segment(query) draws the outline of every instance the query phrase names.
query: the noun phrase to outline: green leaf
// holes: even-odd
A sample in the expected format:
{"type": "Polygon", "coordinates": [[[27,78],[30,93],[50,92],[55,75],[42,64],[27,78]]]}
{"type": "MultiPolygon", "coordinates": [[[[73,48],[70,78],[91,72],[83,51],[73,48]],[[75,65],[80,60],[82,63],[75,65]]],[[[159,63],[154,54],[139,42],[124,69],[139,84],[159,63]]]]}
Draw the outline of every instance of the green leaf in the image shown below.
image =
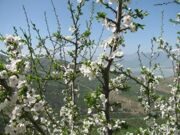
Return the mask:
{"type": "Polygon", "coordinates": [[[4,41],[6,39],[4,37],[0,35],[0,41],[4,41]]]}
{"type": "Polygon", "coordinates": [[[177,20],[170,19],[170,23],[171,22],[177,25],[180,24],[180,21],[175,21],[177,20]]]}
{"type": "Polygon", "coordinates": [[[19,89],[18,94],[19,96],[26,95],[26,93],[28,90],[28,89],[25,85],[23,88],[19,89]]]}
{"type": "Polygon", "coordinates": [[[6,91],[0,89],[0,103],[4,101],[7,97],[7,95],[6,91]]]}
{"type": "Polygon", "coordinates": [[[140,29],[144,29],[145,25],[137,23],[134,23],[135,26],[136,24],[137,31],[140,27],[140,29]]]}
{"type": "Polygon", "coordinates": [[[103,12],[97,12],[96,20],[97,18],[97,20],[106,18],[106,16],[107,14],[103,12]]]}
{"type": "Polygon", "coordinates": [[[0,60],[0,71],[5,69],[4,65],[0,60]]]}
{"type": "Polygon", "coordinates": [[[175,3],[180,4],[180,0],[175,0],[175,3]]]}
{"type": "Polygon", "coordinates": [[[82,35],[84,36],[82,37],[89,37],[91,33],[90,30],[86,30],[82,35]]]}

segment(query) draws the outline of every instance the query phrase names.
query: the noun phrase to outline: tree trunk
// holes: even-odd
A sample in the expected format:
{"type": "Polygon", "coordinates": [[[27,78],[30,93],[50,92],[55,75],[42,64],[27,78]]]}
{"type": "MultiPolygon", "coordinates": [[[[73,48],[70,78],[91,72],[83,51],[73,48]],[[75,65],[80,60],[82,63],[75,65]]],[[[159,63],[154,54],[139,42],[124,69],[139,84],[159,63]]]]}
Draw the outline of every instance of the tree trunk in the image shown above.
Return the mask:
{"type": "MultiPolygon", "coordinates": [[[[106,68],[108,69],[104,71],[104,75],[103,76],[104,80],[104,84],[103,91],[105,95],[105,97],[107,100],[105,104],[105,108],[104,113],[105,111],[106,122],[109,123],[111,118],[110,117],[110,111],[109,96],[110,91],[109,88],[109,68],[106,68]]],[[[106,130],[105,135],[112,135],[113,131],[107,127],[106,126],[106,130]]]]}

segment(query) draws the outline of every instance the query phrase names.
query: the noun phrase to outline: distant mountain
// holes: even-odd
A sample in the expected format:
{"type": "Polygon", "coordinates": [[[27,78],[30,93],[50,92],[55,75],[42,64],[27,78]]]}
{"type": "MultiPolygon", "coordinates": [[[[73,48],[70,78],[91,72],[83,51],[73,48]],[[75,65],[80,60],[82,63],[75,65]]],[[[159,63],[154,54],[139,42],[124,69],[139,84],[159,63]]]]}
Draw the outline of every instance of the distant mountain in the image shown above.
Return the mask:
{"type": "MultiPolygon", "coordinates": [[[[123,61],[121,62],[125,65],[124,66],[132,68],[136,68],[139,67],[140,61],[139,63],[139,59],[137,53],[133,53],[135,54],[125,55],[123,61]]],[[[154,57],[152,62],[155,63],[159,63],[162,67],[163,68],[168,68],[172,67],[172,63],[170,59],[169,59],[165,53],[161,52],[159,52],[159,56],[157,58],[157,54],[154,55],[153,57],[154,57]]],[[[149,59],[151,55],[150,53],[143,53],[147,56],[146,57],[141,53],[140,57],[141,57],[142,64],[146,66],[149,66],[149,61],[148,57],[149,59]]]]}
{"type": "MultiPolygon", "coordinates": [[[[155,54],[153,57],[153,59],[152,64],[156,64],[154,63],[160,64],[161,68],[164,73],[165,76],[171,76],[173,72],[172,71],[172,61],[168,58],[166,54],[162,52],[159,52],[159,55],[155,54]]],[[[139,57],[138,59],[138,54],[136,53],[128,55],[124,55],[124,57],[122,61],[121,62],[124,66],[124,67],[128,68],[127,67],[131,68],[134,72],[139,72],[140,66],[139,57]]],[[[149,59],[151,55],[150,53],[146,53],[142,54],[142,53],[140,54],[141,60],[143,65],[149,67],[149,61],[150,61],[149,59]]]]}

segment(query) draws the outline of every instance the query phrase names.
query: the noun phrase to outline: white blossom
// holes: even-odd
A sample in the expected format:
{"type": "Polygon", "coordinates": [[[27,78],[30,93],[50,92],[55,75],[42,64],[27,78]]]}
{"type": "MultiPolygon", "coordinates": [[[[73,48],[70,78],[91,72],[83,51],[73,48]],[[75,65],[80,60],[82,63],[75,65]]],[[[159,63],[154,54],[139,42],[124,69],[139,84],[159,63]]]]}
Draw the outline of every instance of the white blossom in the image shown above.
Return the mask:
{"type": "Polygon", "coordinates": [[[5,79],[9,76],[8,75],[6,70],[2,70],[1,72],[0,70],[0,79],[5,79]]]}
{"type": "Polygon", "coordinates": [[[19,36],[7,35],[5,38],[4,42],[7,44],[11,44],[16,43],[14,44],[19,44],[19,43],[21,39],[19,36]]]}
{"type": "Polygon", "coordinates": [[[126,27],[129,27],[131,25],[132,21],[132,17],[129,15],[125,15],[122,20],[123,21],[123,25],[126,27]]]}
{"type": "Polygon", "coordinates": [[[112,31],[113,32],[117,31],[116,30],[116,26],[113,22],[109,21],[106,17],[103,22],[104,25],[107,29],[112,31]]]}
{"type": "Polygon", "coordinates": [[[112,52],[110,59],[119,58],[123,56],[123,52],[121,51],[115,50],[117,51],[112,52]]]}
{"type": "Polygon", "coordinates": [[[120,1],[118,0],[109,0],[109,2],[107,3],[111,4],[115,3],[116,4],[120,1]]]}
{"type": "Polygon", "coordinates": [[[77,0],[78,3],[81,3],[85,0],[77,0]]]}
{"type": "Polygon", "coordinates": [[[17,72],[18,68],[17,70],[17,64],[21,62],[23,60],[21,59],[16,59],[14,60],[15,59],[11,60],[11,63],[6,65],[7,70],[13,72],[17,72]]]}
{"type": "Polygon", "coordinates": [[[130,27],[131,32],[135,32],[137,29],[135,24],[133,23],[131,23],[129,27],[130,27]]]}
{"type": "Polygon", "coordinates": [[[18,79],[16,75],[12,75],[9,79],[9,86],[13,88],[15,88],[18,84],[18,79]]]}
{"type": "Polygon", "coordinates": [[[27,61],[23,64],[25,64],[24,70],[25,72],[29,72],[31,68],[31,63],[28,61],[27,61]]]}
{"type": "Polygon", "coordinates": [[[82,74],[86,77],[87,77],[91,80],[96,77],[97,73],[97,70],[96,65],[97,67],[96,63],[92,62],[91,63],[88,67],[86,64],[82,64],[80,68],[79,69],[82,74]]]}

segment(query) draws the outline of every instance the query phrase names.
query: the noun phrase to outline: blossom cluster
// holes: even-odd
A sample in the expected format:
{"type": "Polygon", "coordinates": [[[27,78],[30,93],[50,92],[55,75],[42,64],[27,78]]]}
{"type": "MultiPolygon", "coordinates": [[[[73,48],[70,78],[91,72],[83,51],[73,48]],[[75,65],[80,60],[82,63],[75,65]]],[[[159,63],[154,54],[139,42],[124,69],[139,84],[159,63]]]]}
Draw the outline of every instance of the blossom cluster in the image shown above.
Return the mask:
{"type": "Polygon", "coordinates": [[[5,64],[4,69],[0,72],[0,76],[2,81],[1,86],[5,89],[7,89],[3,92],[9,92],[5,94],[6,96],[2,102],[0,104],[0,111],[4,111],[4,112],[9,118],[9,122],[6,126],[5,128],[5,132],[6,134],[15,135],[21,134],[32,133],[34,125],[36,127],[35,132],[38,128],[40,130],[37,132],[43,132],[42,128],[43,129],[46,128],[47,132],[54,132],[51,128],[52,122],[48,120],[47,114],[45,113],[45,109],[48,113],[52,113],[52,109],[48,107],[46,102],[40,94],[37,94],[37,91],[31,87],[31,81],[27,79],[27,76],[30,72],[31,67],[30,66],[30,62],[26,61],[25,63],[25,58],[22,57],[21,51],[23,43],[23,40],[19,37],[11,35],[7,35],[4,39],[7,49],[8,59],[7,64],[5,64]]]}
{"type": "MultiPolygon", "coordinates": [[[[140,84],[139,99],[144,108],[146,117],[143,119],[146,121],[147,129],[139,128],[138,134],[168,134],[179,134],[179,114],[180,108],[179,73],[180,69],[179,56],[179,48],[174,50],[161,38],[155,41],[160,44],[159,48],[165,50],[175,63],[176,67],[174,81],[171,86],[171,95],[165,99],[159,97],[156,93],[161,77],[154,74],[155,70],[158,66],[150,67],[142,67],[140,78],[133,78],[129,69],[125,72],[119,62],[123,57],[122,47],[124,47],[124,39],[123,35],[129,30],[134,32],[141,28],[143,29],[143,25],[135,22],[136,17],[142,19],[148,14],[139,9],[131,10],[128,6],[130,0],[96,0],[97,3],[102,5],[114,13],[109,18],[105,12],[97,12],[97,19],[100,20],[107,30],[112,31],[112,36],[102,42],[103,53],[98,56],[96,60],[85,58],[87,50],[92,48],[93,41],[90,40],[90,33],[91,23],[87,25],[87,30],[81,34],[79,19],[82,14],[82,8],[86,0],[78,0],[77,9],[74,9],[74,3],[69,0],[68,5],[72,17],[73,23],[70,28],[71,36],[62,36],[59,30],[55,35],[56,38],[48,37],[53,45],[55,50],[49,49],[43,44],[40,49],[44,49],[48,57],[51,61],[50,69],[43,72],[47,75],[38,76],[37,68],[41,63],[36,63],[38,56],[30,49],[34,49],[29,46],[31,58],[24,58],[21,51],[24,44],[27,44],[26,40],[30,41],[28,37],[24,32],[25,40],[18,36],[8,35],[2,39],[6,45],[8,58],[6,63],[0,63],[0,110],[9,120],[5,128],[5,134],[14,135],[29,134],[76,135],[86,135],[90,134],[94,131],[101,135],[110,135],[126,126],[126,121],[112,117],[113,106],[110,102],[110,92],[124,90],[127,88],[128,77],[140,84]],[[59,80],[57,81],[65,86],[61,89],[64,101],[58,114],[54,113],[47,101],[41,87],[41,83],[46,83],[50,80],[59,80]],[[87,108],[81,112],[77,101],[79,101],[79,79],[81,79],[82,75],[90,80],[95,79],[99,82],[99,86],[95,89],[91,90],[89,94],[84,98],[87,104],[87,108]],[[64,61],[60,64],[55,62],[54,58],[57,51],[56,45],[60,46],[63,44],[72,45],[73,49],[63,53],[71,58],[70,62],[64,61]],[[158,121],[161,116],[162,123],[158,121]],[[34,82],[38,84],[38,87],[35,86],[34,82]],[[114,14],[115,18],[111,18],[114,14]]],[[[39,40],[43,40],[40,35],[38,31],[39,40]]],[[[127,133],[127,135],[133,135],[133,133],[127,133]]]]}

